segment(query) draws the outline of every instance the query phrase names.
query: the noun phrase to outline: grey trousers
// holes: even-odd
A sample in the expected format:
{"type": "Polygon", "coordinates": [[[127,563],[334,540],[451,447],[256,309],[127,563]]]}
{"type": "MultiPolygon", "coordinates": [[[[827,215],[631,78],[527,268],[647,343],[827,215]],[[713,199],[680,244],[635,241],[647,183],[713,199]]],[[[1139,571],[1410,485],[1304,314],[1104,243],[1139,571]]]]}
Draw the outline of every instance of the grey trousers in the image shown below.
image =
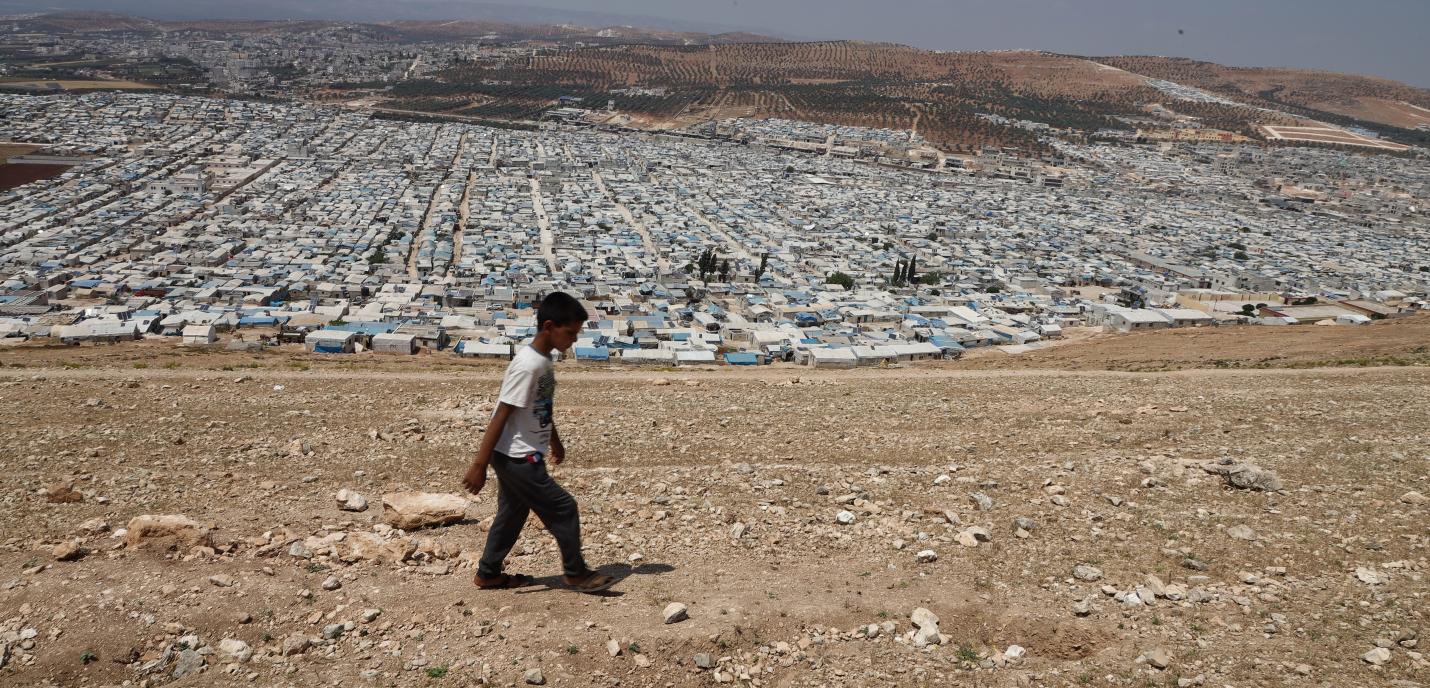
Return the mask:
{"type": "Polygon", "coordinates": [[[484,551],[478,567],[478,575],[485,579],[501,576],[504,561],[517,540],[530,512],[534,511],[555,539],[561,552],[564,575],[579,576],[588,571],[582,552],[577,501],[550,477],[544,461],[535,463],[516,463],[504,455],[494,452],[490,464],[498,478],[498,502],[496,515],[489,531],[484,551]]]}

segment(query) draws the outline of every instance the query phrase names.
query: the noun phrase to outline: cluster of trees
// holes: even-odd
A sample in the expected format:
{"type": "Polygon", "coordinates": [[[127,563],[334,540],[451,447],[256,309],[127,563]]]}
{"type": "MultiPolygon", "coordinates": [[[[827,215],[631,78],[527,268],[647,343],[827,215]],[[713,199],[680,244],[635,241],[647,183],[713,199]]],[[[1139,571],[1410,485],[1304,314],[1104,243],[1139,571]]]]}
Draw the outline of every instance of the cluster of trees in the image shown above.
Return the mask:
{"type": "Polygon", "coordinates": [[[894,264],[894,276],[889,277],[889,285],[898,286],[917,285],[918,281],[918,273],[917,256],[909,256],[907,260],[898,260],[894,264]]]}
{"type": "MultiPolygon", "coordinates": [[[[706,248],[700,255],[694,267],[694,272],[698,272],[701,281],[708,281],[708,277],[713,274],[718,274],[721,282],[727,282],[731,272],[731,265],[729,259],[721,259],[712,248],[706,248]]],[[[690,271],[690,265],[686,271],[690,271]]]]}
{"type": "Polygon", "coordinates": [[[852,290],[855,285],[854,279],[849,275],[845,273],[836,271],[827,275],[825,284],[834,284],[839,285],[848,290],[852,290]]]}

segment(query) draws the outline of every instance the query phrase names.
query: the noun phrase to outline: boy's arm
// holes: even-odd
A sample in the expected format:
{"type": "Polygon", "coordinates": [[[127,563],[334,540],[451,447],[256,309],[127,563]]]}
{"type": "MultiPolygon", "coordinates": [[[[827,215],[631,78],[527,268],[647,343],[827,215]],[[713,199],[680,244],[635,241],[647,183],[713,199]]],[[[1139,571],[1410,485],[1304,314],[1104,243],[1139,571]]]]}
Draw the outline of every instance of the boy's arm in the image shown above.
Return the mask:
{"type": "Polygon", "coordinates": [[[479,493],[484,486],[486,479],[486,472],[495,446],[512,411],[516,407],[503,402],[498,404],[495,412],[484,433],[475,458],[463,480],[464,487],[474,495],[479,493]]]}
{"type": "Polygon", "coordinates": [[[558,465],[564,461],[565,455],[565,449],[553,420],[551,440],[551,456],[553,464],[558,465]]]}

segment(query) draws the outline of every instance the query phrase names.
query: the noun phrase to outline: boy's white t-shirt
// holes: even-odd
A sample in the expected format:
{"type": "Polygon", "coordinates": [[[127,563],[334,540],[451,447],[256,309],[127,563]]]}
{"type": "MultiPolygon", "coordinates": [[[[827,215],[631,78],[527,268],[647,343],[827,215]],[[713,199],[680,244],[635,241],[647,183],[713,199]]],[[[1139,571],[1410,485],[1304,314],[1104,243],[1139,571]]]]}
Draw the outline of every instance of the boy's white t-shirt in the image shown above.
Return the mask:
{"type": "Polygon", "coordinates": [[[495,447],[497,451],[512,457],[524,457],[536,452],[547,455],[549,451],[551,433],[555,383],[554,367],[551,359],[528,345],[520,347],[508,366],[498,401],[516,407],[509,416],[495,447]]]}

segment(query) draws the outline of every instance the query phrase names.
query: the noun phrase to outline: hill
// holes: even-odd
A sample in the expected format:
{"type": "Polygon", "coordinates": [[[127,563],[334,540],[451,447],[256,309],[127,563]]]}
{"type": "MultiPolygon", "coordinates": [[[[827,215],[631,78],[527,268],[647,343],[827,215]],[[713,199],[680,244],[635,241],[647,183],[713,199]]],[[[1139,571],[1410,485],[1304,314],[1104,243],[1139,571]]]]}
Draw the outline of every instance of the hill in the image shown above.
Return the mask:
{"type": "Polygon", "coordinates": [[[314,19],[284,19],[280,20],[226,19],[156,20],[107,12],[61,12],[19,17],[11,21],[19,32],[60,34],[205,32],[221,35],[280,35],[340,28],[363,33],[372,40],[399,41],[441,41],[470,40],[484,37],[507,41],[536,41],[597,44],[640,43],[686,45],[690,44],[775,41],[769,37],[747,33],[706,33],[625,26],[586,26],[575,24],[518,23],[489,20],[399,20],[375,22],[349,22],[314,19]]]}
{"type": "Polygon", "coordinates": [[[1374,107],[1389,113],[1395,102],[1430,103],[1430,92],[1384,80],[1358,76],[1282,70],[1236,70],[1245,83],[1289,82],[1297,86],[1279,98],[1269,87],[1253,95],[1241,89],[1232,94],[1217,75],[1231,69],[1208,63],[1181,63],[1186,73],[1140,58],[1087,58],[1038,52],[937,52],[890,44],[837,41],[689,46],[627,45],[565,49],[464,65],[431,79],[398,85],[396,95],[410,100],[425,99],[420,109],[450,108],[482,116],[531,117],[553,103],[558,94],[605,101],[611,89],[664,88],[663,95],[615,99],[616,108],[653,127],[677,127],[729,116],[789,118],[828,123],[915,130],[939,146],[956,151],[994,144],[1038,148],[1036,137],[1029,132],[988,123],[975,115],[992,114],[1087,132],[1103,129],[1130,130],[1149,119],[1145,105],[1168,102],[1177,114],[1197,118],[1204,126],[1261,138],[1257,124],[1294,124],[1311,118],[1340,125],[1362,125],[1403,143],[1424,144],[1430,133],[1412,131],[1413,107],[1402,106],[1400,119],[1384,115],[1379,121],[1361,121],[1374,107]],[[1231,96],[1222,102],[1188,101],[1149,86],[1149,78],[1176,80],[1231,96]],[[1318,109],[1337,99],[1347,102],[1357,97],[1363,108],[1348,116],[1318,109]]]}
{"type": "MultiPolygon", "coordinates": [[[[457,524],[403,532],[385,525],[381,495],[399,491],[454,492],[495,401],[501,366],[432,369],[432,357],[412,357],[391,370],[370,355],[305,371],[276,357],[226,353],[227,363],[173,346],[138,370],[127,363],[38,366],[15,350],[0,352],[0,444],[4,522],[0,682],[11,684],[275,685],[322,681],[362,685],[618,685],[636,687],[758,685],[1175,685],[1178,678],[1208,685],[1278,685],[1311,676],[1325,685],[1409,685],[1428,669],[1415,643],[1423,627],[1424,503],[1428,370],[1408,368],[1174,372],[957,371],[917,368],[826,373],[775,369],[667,374],[561,368],[557,412],[570,459],[551,473],[579,499],[588,560],[623,580],[605,597],[585,597],[559,589],[557,548],[533,518],[507,564],[539,581],[519,591],[476,591],[470,581],[494,506],[494,481],[457,524]],[[1221,460],[1274,471],[1280,484],[1268,492],[1232,486],[1219,473],[1221,460]],[[196,524],[176,537],[147,536],[133,519],[150,514],[182,514],[196,524]],[[938,631],[918,640],[911,622],[918,608],[938,616],[938,631]],[[365,511],[339,510],[340,489],[366,496],[365,511]],[[661,611],[673,601],[688,605],[688,620],[664,624],[661,611]]],[[[124,352],[121,347],[58,347],[70,356],[124,352]]]]}
{"type": "Polygon", "coordinates": [[[1183,58],[1138,56],[1092,58],[1096,61],[1148,76],[1196,87],[1246,102],[1276,108],[1302,109],[1312,114],[1331,114],[1408,129],[1430,123],[1430,91],[1386,79],[1313,70],[1231,67],[1183,58]]]}

